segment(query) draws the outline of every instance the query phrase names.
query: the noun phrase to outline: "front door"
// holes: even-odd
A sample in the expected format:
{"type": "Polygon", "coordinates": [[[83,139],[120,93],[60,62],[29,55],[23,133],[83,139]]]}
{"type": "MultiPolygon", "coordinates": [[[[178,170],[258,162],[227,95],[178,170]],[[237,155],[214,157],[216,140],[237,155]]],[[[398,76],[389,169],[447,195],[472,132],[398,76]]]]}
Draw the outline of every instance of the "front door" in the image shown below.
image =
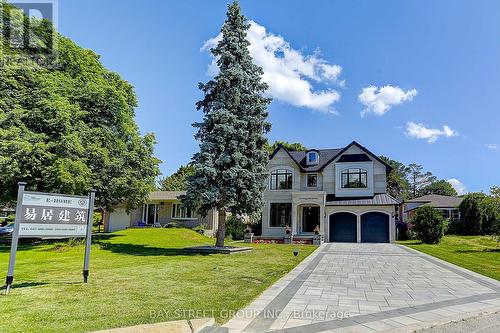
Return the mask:
{"type": "Polygon", "coordinates": [[[305,232],[313,232],[317,225],[318,227],[320,223],[320,207],[315,206],[317,207],[303,207],[302,226],[302,231],[305,232]]]}

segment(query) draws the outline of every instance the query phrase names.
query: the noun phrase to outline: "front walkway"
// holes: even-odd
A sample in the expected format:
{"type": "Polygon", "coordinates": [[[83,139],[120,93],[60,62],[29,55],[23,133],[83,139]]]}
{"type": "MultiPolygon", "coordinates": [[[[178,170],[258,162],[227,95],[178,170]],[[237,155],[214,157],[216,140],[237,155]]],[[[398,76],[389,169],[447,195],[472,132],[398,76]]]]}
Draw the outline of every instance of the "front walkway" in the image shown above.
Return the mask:
{"type": "Polygon", "coordinates": [[[404,329],[410,326],[416,327],[473,312],[500,307],[500,282],[494,280],[400,245],[389,244],[331,243],[320,247],[291,272],[266,291],[262,295],[223,326],[225,331],[236,332],[369,332],[404,329]]]}

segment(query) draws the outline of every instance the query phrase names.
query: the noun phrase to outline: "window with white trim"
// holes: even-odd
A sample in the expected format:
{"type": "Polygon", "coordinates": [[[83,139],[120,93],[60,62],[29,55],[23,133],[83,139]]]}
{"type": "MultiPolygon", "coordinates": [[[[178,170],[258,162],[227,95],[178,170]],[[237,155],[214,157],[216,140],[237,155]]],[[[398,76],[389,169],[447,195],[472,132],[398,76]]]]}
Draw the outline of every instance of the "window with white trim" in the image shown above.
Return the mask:
{"type": "Polygon", "coordinates": [[[319,163],[318,153],[315,151],[311,151],[307,153],[307,165],[314,165],[319,163]]]}
{"type": "Polygon", "coordinates": [[[177,218],[181,219],[184,218],[186,219],[193,218],[193,214],[192,211],[182,206],[182,204],[178,203],[174,203],[172,207],[172,218],[177,218]]]}
{"type": "Polygon", "coordinates": [[[367,188],[368,183],[367,180],[367,170],[359,168],[351,168],[341,171],[341,188],[367,188]]]}

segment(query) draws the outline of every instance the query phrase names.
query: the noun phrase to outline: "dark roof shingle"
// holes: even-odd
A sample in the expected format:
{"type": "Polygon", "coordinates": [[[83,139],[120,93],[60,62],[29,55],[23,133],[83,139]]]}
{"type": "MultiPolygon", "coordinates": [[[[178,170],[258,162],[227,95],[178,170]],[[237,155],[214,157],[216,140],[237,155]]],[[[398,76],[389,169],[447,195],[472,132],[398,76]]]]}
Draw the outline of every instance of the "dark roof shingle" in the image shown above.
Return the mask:
{"type": "Polygon", "coordinates": [[[420,197],[405,201],[405,203],[423,203],[431,205],[431,206],[439,208],[456,207],[462,202],[463,198],[452,196],[447,196],[434,194],[425,195],[420,197]]]}

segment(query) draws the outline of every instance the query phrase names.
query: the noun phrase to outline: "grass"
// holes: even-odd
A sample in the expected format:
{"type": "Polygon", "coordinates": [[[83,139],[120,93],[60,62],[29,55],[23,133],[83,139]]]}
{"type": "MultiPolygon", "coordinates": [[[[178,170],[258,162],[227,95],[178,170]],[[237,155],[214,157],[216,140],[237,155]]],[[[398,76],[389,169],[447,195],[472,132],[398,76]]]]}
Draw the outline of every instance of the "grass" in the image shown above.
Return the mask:
{"type": "MultiPolygon", "coordinates": [[[[179,249],[188,246],[213,244],[213,240],[187,229],[135,229],[115,233],[110,236],[95,240],[92,247],[89,283],[83,285],[81,274],[84,250],[82,242],[52,243],[33,246],[21,245],[17,258],[14,288],[10,295],[0,295],[0,332],[83,332],[100,329],[197,317],[215,317],[219,323],[229,320],[231,312],[242,308],[311,253],[316,247],[301,245],[299,256],[293,257],[293,245],[281,245],[251,244],[253,252],[228,255],[183,255],[179,249]]],[[[6,272],[10,247],[3,244],[0,248],[0,272],[6,272]]]]}
{"type": "Polygon", "coordinates": [[[449,235],[444,237],[439,244],[433,245],[423,244],[418,241],[401,241],[399,243],[449,262],[495,279],[500,280],[500,245],[494,238],[487,236],[453,236],[449,235]]]}

